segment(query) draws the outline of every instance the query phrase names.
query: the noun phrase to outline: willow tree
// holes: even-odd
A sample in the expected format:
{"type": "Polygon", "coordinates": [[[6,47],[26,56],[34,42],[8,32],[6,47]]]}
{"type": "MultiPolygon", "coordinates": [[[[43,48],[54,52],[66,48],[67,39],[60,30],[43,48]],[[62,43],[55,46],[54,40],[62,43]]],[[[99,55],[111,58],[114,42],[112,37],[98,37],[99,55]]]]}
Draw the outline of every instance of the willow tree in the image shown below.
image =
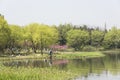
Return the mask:
{"type": "Polygon", "coordinates": [[[41,50],[41,54],[43,54],[43,49],[46,48],[47,48],[51,45],[56,43],[58,39],[58,34],[57,30],[53,27],[49,27],[51,26],[41,24],[41,26],[40,24],[36,32],[34,37],[34,41],[36,41],[39,46],[41,50]]]}
{"type": "Polygon", "coordinates": [[[48,46],[49,46],[56,43],[58,39],[58,34],[57,30],[53,27],[51,27],[47,25],[35,23],[34,23],[32,24],[31,24],[25,27],[26,31],[27,38],[30,42],[31,40],[32,46],[32,47],[35,53],[36,53],[36,50],[39,49],[41,50],[41,54],[43,54],[43,50],[44,48],[48,48],[48,46]]]}
{"type": "MultiPolygon", "coordinates": [[[[36,54],[36,43],[37,43],[35,39],[34,39],[36,31],[38,28],[39,24],[36,23],[30,24],[24,27],[24,36],[23,34],[24,38],[24,41],[28,44],[29,41],[29,47],[32,47],[33,50],[36,54]]],[[[27,47],[28,47],[28,46],[27,45],[27,47]]]]}
{"type": "Polygon", "coordinates": [[[0,15],[0,51],[2,51],[3,53],[3,51],[7,46],[9,39],[10,33],[10,29],[9,29],[7,21],[4,19],[4,16],[0,15]]]}
{"type": "Polygon", "coordinates": [[[17,49],[23,47],[21,46],[23,43],[23,34],[22,27],[21,27],[17,25],[9,25],[10,31],[11,29],[11,34],[10,35],[8,47],[12,52],[13,53],[14,53],[13,49],[17,49]]]}

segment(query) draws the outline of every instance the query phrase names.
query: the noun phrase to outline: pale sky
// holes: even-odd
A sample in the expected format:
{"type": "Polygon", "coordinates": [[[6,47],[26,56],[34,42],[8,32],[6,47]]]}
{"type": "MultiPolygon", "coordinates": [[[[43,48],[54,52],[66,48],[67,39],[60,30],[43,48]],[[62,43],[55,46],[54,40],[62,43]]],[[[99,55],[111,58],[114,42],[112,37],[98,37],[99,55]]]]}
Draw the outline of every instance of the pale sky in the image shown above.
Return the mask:
{"type": "Polygon", "coordinates": [[[7,20],[9,24],[17,24],[23,26],[21,25],[26,25],[34,22],[46,24],[51,25],[57,25],[66,23],[70,23],[78,25],[87,24],[85,25],[96,26],[104,27],[105,21],[107,25],[107,28],[109,28],[113,26],[118,26],[116,27],[120,28],[120,0],[0,0],[0,13],[4,15],[6,20],[7,20]]]}

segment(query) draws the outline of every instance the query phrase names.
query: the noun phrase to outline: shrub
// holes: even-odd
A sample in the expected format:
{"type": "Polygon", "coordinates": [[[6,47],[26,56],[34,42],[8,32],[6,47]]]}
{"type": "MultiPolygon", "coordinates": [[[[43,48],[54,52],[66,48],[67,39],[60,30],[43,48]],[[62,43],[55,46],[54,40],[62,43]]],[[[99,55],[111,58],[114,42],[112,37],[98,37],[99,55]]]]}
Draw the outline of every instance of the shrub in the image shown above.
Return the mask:
{"type": "Polygon", "coordinates": [[[67,52],[74,52],[75,51],[74,48],[69,48],[64,50],[67,52]]]}
{"type": "Polygon", "coordinates": [[[81,50],[86,51],[96,51],[96,48],[92,46],[86,46],[81,50]]]}

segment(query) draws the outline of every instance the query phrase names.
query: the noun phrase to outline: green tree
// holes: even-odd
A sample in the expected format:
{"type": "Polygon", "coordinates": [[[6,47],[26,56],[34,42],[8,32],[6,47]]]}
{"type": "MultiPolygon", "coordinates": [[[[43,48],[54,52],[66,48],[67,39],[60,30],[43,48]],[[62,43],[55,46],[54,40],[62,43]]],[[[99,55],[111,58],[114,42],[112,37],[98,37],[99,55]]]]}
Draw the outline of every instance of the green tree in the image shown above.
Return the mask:
{"type": "Polygon", "coordinates": [[[89,39],[89,33],[87,31],[83,30],[71,30],[67,33],[67,37],[68,45],[72,47],[76,50],[80,50],[81,49],[88,43],[89,39]]]}
{"type": "Polygon", "coordinates": [[[66,35],[67,37],[67,32],[72,29],[73,29],[73,25],[69,24],[66,24],[62,25],[62,24],[58,26],[57,29],[59,33],[59,44],[61,45],[65,45],[67,42],[66,35]]]}
{"type": "Polygon", "coordinates": [[[56,43],[58,39],[58,34],[57,30],[53,27],[51,27],[47,25],[35,23],[31,24],[27,26],[24,28],[26,32],[25,35],[26,35],[26,39],[32,43],[32,47],[35,53],[36,53],[36,50],[40,48],[41,52],[41,54],[43,54],[43,50],[44,48],[48,48],[48,46],[49,46],[56,43]]]}
{"type": "Polygon", "coordinates": [[[92,30],[91,33],[91,37],[92,45],[96,47],[99,46],[101,46],[104,38],[105,32],[104,31],[96,30],[92,30]]]}
{"type": "Polygon", "coordinates": [[[14,49],[16,49],[17,51],[17,49],[22,47],[23,41],[23,31],[21,27],[17,25],[9,25],[10,31],[11,29],[11,34],[10,35],[8,47],[12,52],[13,55],[14,53],[14,49]]]}
{"type": "Polygon", "coordinates": [[[36,40],[33,38],[37,35],[35,35],[38,28],[39,24],[36,23],[30,24],[24,27],[24,42],[25,40],[27,44],[29,42],[30,45],[28,46],[32,47],[33,50],[36,54],[36,40]]]}
{"type": "Polygon", "coordinates": [[[9,39],[10,33],[10,29],[9,29],[7,21],[4,19],[4,16],[0,15],[0,51],[2,51],[3,53],[3,51],[7,46],[9,39]]]}
{"type": "Polygon", "coordinates": [[[119,45],[120,43],[120,29],[115,28],[117,27],[112,27],[112,29],[106,33],[104,41],[104,47],[107,48],[115,48],[120,47],[119,45]]]}
{"type": "Polygon", "coordinates": [[[43,24],[39,25],[39,29],[37,29],[36,33],[34,37],[34,38],[38,44],[39,44],[41,49],[41,53],[43,54],[42,50],[44,49],[42,48],[47,48],[51,45],[56,43],[58,39],[58,34],[57,30],[53,27],[51,27],[47,25],[41,25],[43,24]]]}

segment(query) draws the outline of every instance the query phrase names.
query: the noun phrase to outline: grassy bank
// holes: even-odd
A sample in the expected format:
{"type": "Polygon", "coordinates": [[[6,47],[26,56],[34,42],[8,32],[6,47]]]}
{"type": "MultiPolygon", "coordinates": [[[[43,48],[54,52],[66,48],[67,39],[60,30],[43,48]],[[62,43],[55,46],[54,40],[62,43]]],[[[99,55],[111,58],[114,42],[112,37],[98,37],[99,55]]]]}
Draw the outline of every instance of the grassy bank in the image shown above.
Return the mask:
{"type": "Polygon", "coordinates": [[[55,56],[59,59],[64,59],[62,58],[67,59],[78,59],[89,58],[100,57],[104,57],[105,55],[100,52],[77,52],[71,53],[72,52],[68,53],[63,53],[59,55],[55,56]]]}
{"type": "Polygon", "coordinates": [[[64,71],[53,68],[14,68],[16,67],[13,68],[2,66],[0,68],[0,80],[72,80],[76,75],[76,74],[69,71],[64,71]]]}
{"type": "MultiPolygon", "coordinates": [[[[105,55],[100,52],[59,52],[59,54],[53,54],[53,58],[56,59],[76,59],[89,58],[100,57],[104,57],[105,55]]],[[[0,57],[0,60],[15,60],[28,59],[48,59],[49,57],[49,55],[47,54],[42,54],[44,55],[38,54],[29,54],[31,55],[21,56],[12,56],[0,57]]]]}
{"type": "Polygon", "coordinates": [[[120,54],[120,49],[114,49],[112,50],[108,50],[102,51],[102,53],[107,54],[120,54]]]}
{"type": "Polygon", "coordinates": [[[29,59],[42,59],[40,60],[48,58],[50,56],[47,54],[42,54],[44,55],[38,54],[33,54],[35,53],[28,55],[25,56],[19,55],[14,56],[8,55],[0,57],[0,60],[16,60],[29,59]]]}

